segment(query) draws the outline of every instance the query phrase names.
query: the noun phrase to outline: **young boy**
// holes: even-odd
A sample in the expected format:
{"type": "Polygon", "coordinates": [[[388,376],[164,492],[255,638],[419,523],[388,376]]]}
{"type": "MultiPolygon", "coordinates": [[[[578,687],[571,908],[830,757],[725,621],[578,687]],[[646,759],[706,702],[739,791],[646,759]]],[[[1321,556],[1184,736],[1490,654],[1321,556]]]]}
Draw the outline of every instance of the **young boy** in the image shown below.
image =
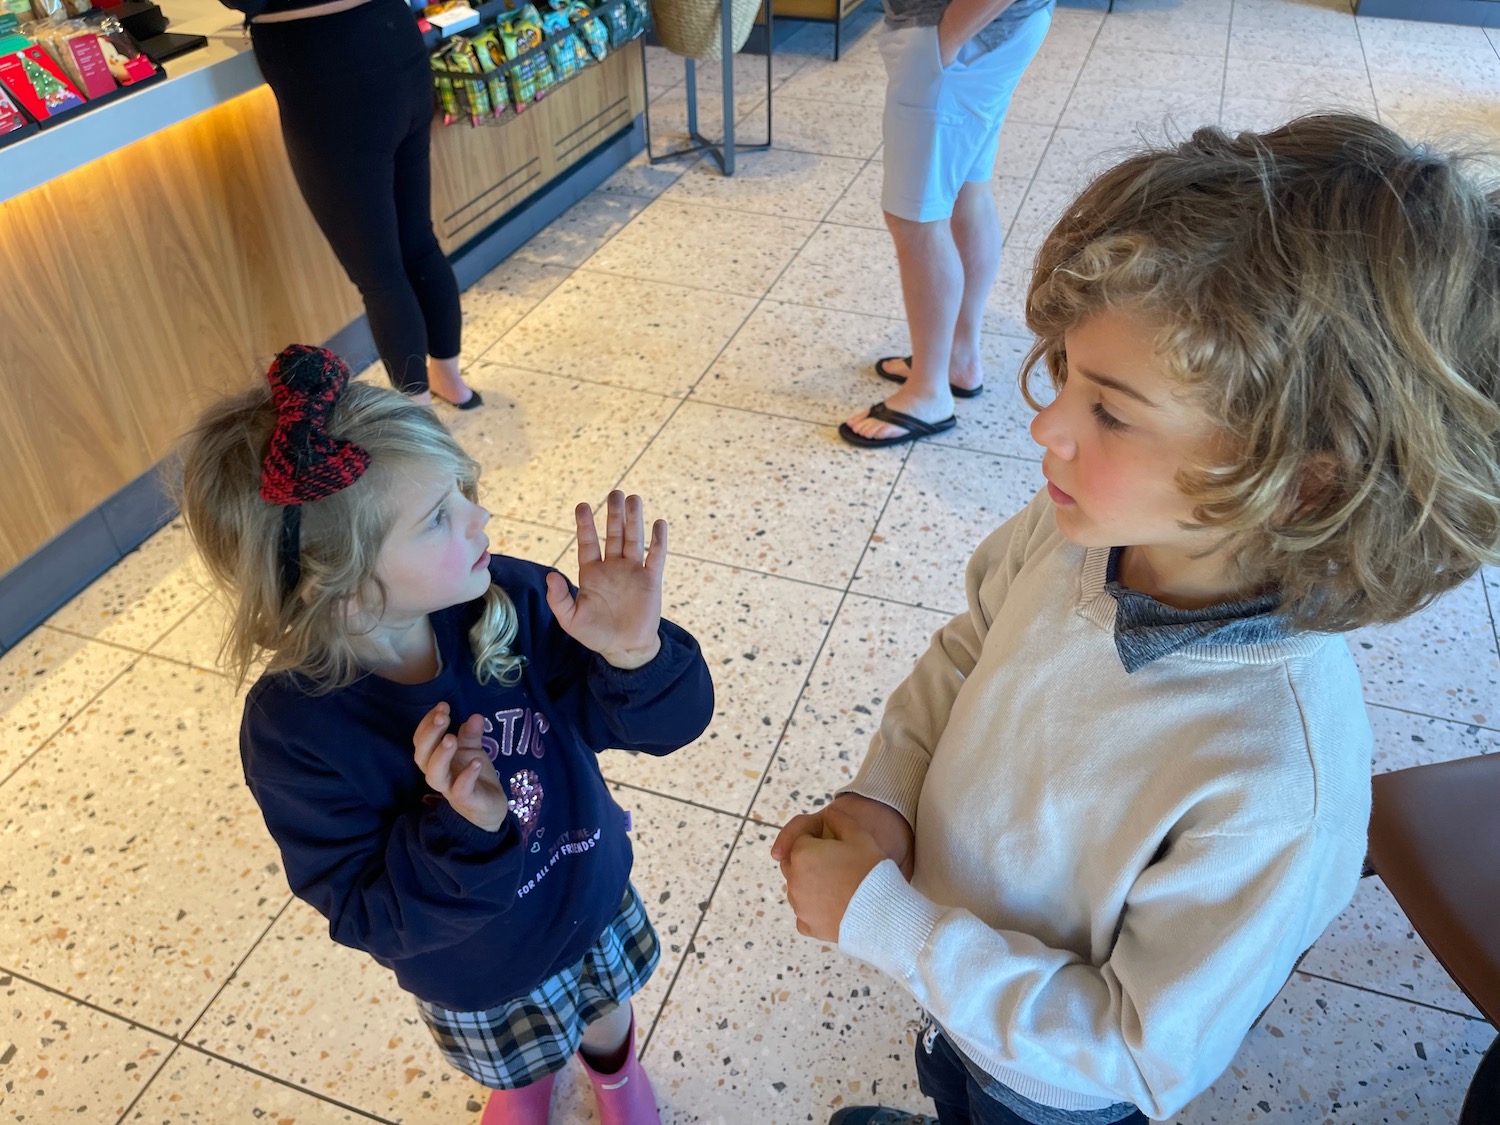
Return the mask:
{"type": "MultiPolygon", "coordinates": [[[[1464,177],[1459,160],[1415,148],[1372,120],[1340,115],[1303,118],[1262,136],[1202,129],[1180,146],[1137,155],[1095,180],[1040,249],[1027,314],[1037,340],[1021,377],[1045,360],[1057,397],[1034,417],[1048,488],[982,544],[967,567],[968,610],[946,625],[891,700],[855,783],[822,812],[793,819],[774,843],[800,929],[888,972],[909,989],[930,1017],[916,1052],[918,1075],[942,1122],[1106,1123],[1171,1117],[1218,1077],[1304,952],[1353,895],[1365,848],[1372,737],[1344,630],[1401,619],[1468,578],[1500,548],[1500,197],[1464,177]]],[[[892,1125],[927,1119],[865,1106],[838,1112],[835,1125],[892,1125]]]]}

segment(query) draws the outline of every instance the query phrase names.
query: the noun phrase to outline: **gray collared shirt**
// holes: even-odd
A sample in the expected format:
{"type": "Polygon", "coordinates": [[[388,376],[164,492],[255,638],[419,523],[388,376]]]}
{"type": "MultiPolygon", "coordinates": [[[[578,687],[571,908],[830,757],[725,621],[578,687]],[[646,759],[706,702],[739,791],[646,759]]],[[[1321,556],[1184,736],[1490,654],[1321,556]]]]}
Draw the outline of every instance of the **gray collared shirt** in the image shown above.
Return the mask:
{"type": "MultiPolygon", "coordinates": [[[[1035,12],[1054,7],[1056,0],[1016,0],[973,37],[988,51],[994,49],[1013,35],[1022,23],[1035,12]]],[[[886,25],[893,28],[931,26],[939,23],[951,0],[884,0],[886,25]]]]}

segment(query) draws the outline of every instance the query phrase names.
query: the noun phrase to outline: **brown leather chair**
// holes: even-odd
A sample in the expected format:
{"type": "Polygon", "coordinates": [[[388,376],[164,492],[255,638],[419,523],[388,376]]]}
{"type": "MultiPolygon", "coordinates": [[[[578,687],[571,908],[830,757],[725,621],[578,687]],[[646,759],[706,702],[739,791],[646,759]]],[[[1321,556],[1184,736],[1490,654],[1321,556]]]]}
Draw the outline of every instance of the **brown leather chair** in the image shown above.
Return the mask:
{"type": "MultiPolygon", "coordinates": [[[[1374,776],[1368,866],[1380,876],[1416,930],[1451,977],[1491,1024],[1500,1026],[1500,753],[1410,768],[1374,776]]],[[[1458,1125],[1497,1125],[1500,1121],[1500,1041],[1498,1037],[1481,1060],[1465,1101],[1458,1125]]]]}

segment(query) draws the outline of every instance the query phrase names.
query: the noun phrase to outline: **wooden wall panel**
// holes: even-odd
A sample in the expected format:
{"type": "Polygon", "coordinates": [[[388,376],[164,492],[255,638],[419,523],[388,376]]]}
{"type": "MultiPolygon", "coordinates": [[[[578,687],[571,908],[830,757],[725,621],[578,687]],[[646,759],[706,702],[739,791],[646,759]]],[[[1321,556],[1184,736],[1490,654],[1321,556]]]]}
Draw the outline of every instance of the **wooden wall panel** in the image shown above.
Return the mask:
{"type": "MultiPolygon", "coordinates": [[[[259,378],[269,358],[288,342],[327,340],[361,313],[361,304],[300,198],[281,142],[274,99],[264,86],[0,205],[0,482],[0,574],[9,569],[163,458],[206,404],[259,378]]],[[[467,241],[644,109],[638,42],[582,73],[513,120],[492,127],[438,126],[434,133],[434,220],[446,251],[467,241]]]]}

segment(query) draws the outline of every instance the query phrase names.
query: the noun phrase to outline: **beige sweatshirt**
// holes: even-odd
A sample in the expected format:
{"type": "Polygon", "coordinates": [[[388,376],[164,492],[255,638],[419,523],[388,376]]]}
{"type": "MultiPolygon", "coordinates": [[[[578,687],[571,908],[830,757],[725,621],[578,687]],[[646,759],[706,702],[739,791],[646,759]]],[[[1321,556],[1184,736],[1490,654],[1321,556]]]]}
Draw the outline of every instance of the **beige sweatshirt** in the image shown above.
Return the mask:
{"type": "Polygon", "coordinates": [[[915,873],[909,886],[889,860],[870,873],[851,901],[840,931],[840,948],[898,978],[972,1060],[1018,1094],[1061,1109],[1091,1109],[1128,1100],[1152,1118],[1169,1118],[1216,1079],[1307,948],[1353,896],[1366,848],[1372,742],[1356,667],[1341,636],[1302,633],[1261,645],[1193,645],[1128,675],[1113,645],[1114,599],[1104,590],[1108,551],[1078,549],[1057,532],[1051,501],[1043,494],[981,544],[966,570],[968,610],[939,630],[926,654],[890,699],[864,764],[850,789],[898,809],[915,828],[915,873]]]}

